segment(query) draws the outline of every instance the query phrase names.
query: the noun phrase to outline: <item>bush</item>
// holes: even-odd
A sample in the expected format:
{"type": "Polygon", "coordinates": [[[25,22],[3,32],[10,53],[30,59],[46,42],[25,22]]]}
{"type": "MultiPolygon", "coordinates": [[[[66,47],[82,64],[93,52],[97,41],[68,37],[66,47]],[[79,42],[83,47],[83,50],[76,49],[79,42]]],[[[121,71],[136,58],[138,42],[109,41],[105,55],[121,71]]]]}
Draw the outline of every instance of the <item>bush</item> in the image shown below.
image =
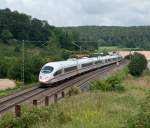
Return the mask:
{"type": "Polygon", "coordinates": [[[123,90],[123,88],[121,84],[121,81],[117,75],[113,75],[115,76],[112,76],[105,80],[100,80],[102,81],[98,80],[93,82],[90,86],[90,90],[97,90],[108,91],[112,91],[123,90]]]}
{"type": "Polygon", "coordinates": [[[128,70],[129,69],[125,68],[123,70],[116,74],[111,76],[104,80],[99,80],[92,82],[90,86],[90,90],[95,90],[110,91],[123,91],[124,89],[125,88],[121,85],[121,81],[125,79],[128,74],[128,70]]]}
{"type": "Polygon", "coordinates": [[[0,78],[5,78],[7,75],[8,69],[6,65],[7,65],[7,63],[5,59],[1,58],[0,59],[0,78]]]}
{"type": "Polygon", "coordinates": [[[7,76],[12,79],[19,80],[21,80],[22,70],[22,60],[20,59],[16,59],[18,60],[14,60],[12,64],[10,66],[8,71],[8,75],[7,76]]]}
{"type": "Polygon", "coordinates": [[[112,76],[107,79],[106,78],[106,83],[110,84],[113,89],[115,89],[115,86],[120,85],[121,81],[121,79],[119,79],[118,75],[114,75],[112,76]]]}
{"type": "Polygon", "coordinates": [[[113,90],[112,86],[105,81],[101,81],[97,80],[98,81],[94,81],[90,86],[90,90],[96,90],[109,91],[113,90]]]}
{"type": "Polygon", "coordinates": [[[72,86],[68,92],[66,94],[68,97],[70,92],[71,94],[72,95],[76,95],[81,93],[83,91],[79,88],[81,87],[73,86],[72,86]]]}
{"type": "Polygon", "coordinates": [[[8,74],[9,74],[9,72],[11,69],[12,65],[16,62],[16,58],[14,57],[11,58],[7,57],[0,57],[0,78],[10,78],[8,74]]]}
{"type": "Polygon", "coordinates": [[[77,94],[81,93],[81,91],[80,87],[74,86],[70,88],[72,89],[71,90],[72,94],[77,94]]]}
{"type": "Polygon", "coordinates": [[[101,81],[98,80],[96,81],[91,82],[90,86],[90,90],[100,90],[101,87],[106,86],[102,84],[105,84],[101,81]],[[104,86],[101,86],[102,85],[104,86]]]}
{"type": "Polygon", "coordinates": [[[145,57],[145,56],[139,53],[134,53],[131,57],[130,62],[128,66],[130,74],[134,76],[140,76],[146,68],[147,66],[147,61],[145,57]]]}

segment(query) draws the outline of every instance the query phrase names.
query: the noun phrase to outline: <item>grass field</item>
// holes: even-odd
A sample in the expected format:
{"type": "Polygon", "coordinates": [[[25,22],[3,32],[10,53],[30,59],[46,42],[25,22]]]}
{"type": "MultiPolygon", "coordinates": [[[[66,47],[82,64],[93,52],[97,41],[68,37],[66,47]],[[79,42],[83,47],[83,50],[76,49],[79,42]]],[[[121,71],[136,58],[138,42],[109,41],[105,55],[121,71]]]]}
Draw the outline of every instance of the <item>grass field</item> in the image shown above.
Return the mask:
{"type": "Polygon", "coordinates": [[[150,77],[149,73],[144,73],[146,74],[139,78],[135,78],[129,75],[122,83],[125,88],[125,91],[121,92],[115,92],[111,91],[109,92],[95,91],[82,93],[78,95],[74,96],[70,98],[67,97],[59,102],[58,104],[52,105],[46,108],[36,108],[32,109],[29,107],[24,107],[23,116],[19,119],[14,119],[12,114],[8,115],[4,117],[0,121],[0,127],[4,128],[3,127],[8,125],[8,123],[10,127],[12,125],[16,128],[128,128],[127,124],[127,120],[138,113],[140,109],[140,105],[143,101],[144,98],[145,100],[146,93],[150,88],[150,77]]]}

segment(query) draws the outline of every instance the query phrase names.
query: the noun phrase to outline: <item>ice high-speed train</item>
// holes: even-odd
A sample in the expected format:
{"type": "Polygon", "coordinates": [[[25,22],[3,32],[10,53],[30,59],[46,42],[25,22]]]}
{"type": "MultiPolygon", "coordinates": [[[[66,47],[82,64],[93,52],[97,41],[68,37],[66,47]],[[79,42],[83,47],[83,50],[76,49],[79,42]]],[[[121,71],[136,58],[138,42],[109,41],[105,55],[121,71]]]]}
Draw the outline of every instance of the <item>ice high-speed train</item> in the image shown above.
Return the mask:
{"type": "Polygon", "coordinates": [[[63,61],[51,62],[44,65],[41,70],[39,76],[39,81],[42,85],[45,84],[52,84],[69,78],[85,72],[98,68],[115,63],[116,63],[122,60],[122,57],[120,55],[116,54],[112,54],[112,55],[103,56],[93,57],[91,58],[85,57],[81,59],[69,59],[65,61],[63,61]]]}

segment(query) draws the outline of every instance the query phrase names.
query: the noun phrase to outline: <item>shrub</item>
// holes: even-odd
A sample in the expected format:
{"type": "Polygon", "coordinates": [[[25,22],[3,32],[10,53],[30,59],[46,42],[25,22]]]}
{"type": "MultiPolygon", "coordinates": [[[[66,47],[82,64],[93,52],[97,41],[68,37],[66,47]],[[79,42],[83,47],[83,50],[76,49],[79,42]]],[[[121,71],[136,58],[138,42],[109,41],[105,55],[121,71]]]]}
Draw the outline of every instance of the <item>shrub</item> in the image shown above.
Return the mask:
{"type": "Polygon", "coordinates": [[[134,76],[140,76],[146,68],[147,66],[147,61],[145,57],[145,56],[139,53],[134,53],[131,57],[130,62],[128,66],[130,74],[134,76]]]}
{"type": "Polygon", "coordinates": [[[125,79],[128,73],[128,69],[126,68],[123,69],[123,70],[116,74],[111,76],[104,80],[101,80],[93,81],[90,86],[90,90],[95,90],[110,91],[123,91],[124,89],[125,88],[121,85],[121,81],[125,79]]]}
{"type": "Polygon", "coordinates": [[[81,91],[80,87],[75,86],[74,85],[71,89],[73,93],[73,94],[77,94],[81,93],[81,91]]]}
{"type": "Polygon", "coordinates": [[[117,91],[123,91],[124,89],[124,88],[121,84],[121,82],[123,79],[124,78],[119,75],[121,74],[116,74],[118,75],[115,75],[111,77],[110,77],[106,80],[106,84],[107,83],[111,86],[112,90],[117,91]]]}
{"type": "Polygon", "coordinates": [[[106,78],[106,83],[110,84],[112,88],[115,88],[116,85],[120,85],[121,81],[121,79],[119,79],[118,75],[114,75],[112,76],[107,79],[106,78]]]}
{"type": "Polygon", "coordinates": [[[21,80],[22,70],[22,63],[21,59],[17,59],[19,60],[14,60],[14,62],[10,65],[8,73],[8,77],[12,79],[19,80],[21,80]]]}
{"type": "Polygon", "coordinates": [[[116,90],[120,91],[124,90],[123,86],[121,84],[121,79],[118,79],[120,78],[116,75],[115,75],[113,76],[112,76],[105,80],[100,80],[102,81],[98,80],[93,82],[90,86],[90,90],[95,90],[110,91],[118,91],[116,90]]]}
{"type": "Polygon", "coordinates": [[[73,86],[73,88],[72,86],[66,95],[69,95],[70,92],[72,95],[76,95],[80,93],[81,93],[81,89],[79,87],[75,86],[73,86]]]}
{"type": "Polygon", "coordinates": [[[97,80],[98,81],[93,81],[95,82],[91,83],[90,88],[90,90],[96,90],[109,91],[113,90],[111,85],[109,84],[105,81],[101,81],[97,80]]]}
{"type": "Polygon", "coordinates": [[[7,75],[8,69],[6,60],[2,58],[0,58],[0,78],[5,78],[7,75]]]}

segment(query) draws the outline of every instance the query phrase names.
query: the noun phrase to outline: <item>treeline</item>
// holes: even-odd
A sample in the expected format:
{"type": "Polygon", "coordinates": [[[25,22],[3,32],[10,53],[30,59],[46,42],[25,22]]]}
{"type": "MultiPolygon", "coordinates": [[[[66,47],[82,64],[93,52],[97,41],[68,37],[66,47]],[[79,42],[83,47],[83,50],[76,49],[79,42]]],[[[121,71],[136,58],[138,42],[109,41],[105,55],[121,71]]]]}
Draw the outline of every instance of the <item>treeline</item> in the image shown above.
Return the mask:
{"type": "Polygon", "coordinates": [[[83,44],[83,47],[90,46],[98,46],[96,47],[103,46],[114,46],[129,48],[140,48],[148,50],[150,50],[150,26],[128,27],[102,26],[83,26],[79,27],[65,27],[62,29],[66,32],[74,32],[79,34],[79,39],[82,46],[83,44]]]}
{"type": "Polygon", "coordinates": [[[43,42],[41,41],[47,41],[55,37],[58,41],[60,46],[60,48],[66,48],[64,49],[74,50],[75,48],[75,47],[72,43],[72,42],[77,36],[76,37],[73,33],[65,32],[64,32],[57,28],[48,24],[48,22],[44,20],[40,20],[36,18],[32,18],[31,16],[21,13],[20,13],[17,11],[11,11],[11,10],[7,8],[8,9],[1,9],[0,12],[0,38],[3,42],[7,43],[8,42],[12,42],[12,39],[19,41],[25,40],[32,41],[31,44],[35,44],[36,46],[40,46],[43,42]]]}
{"type": "Polygon", "coordinates": [[[0,37],[1,39],[5,39],[6,37],[6,33],[9,37],[10,38],[14,38],[18,40],[36,40],[34,41],[43,40],[48,40],[49,36],[51,36],[51,34],[55,27],[54,26],[50,26],[47,22],[48,21],[42,21],[38,19],[32,17],[25,14],[20,13],[16,11],[12,11],[9,9],[3,9],[5,10],[0,10],[0,37]]]}

